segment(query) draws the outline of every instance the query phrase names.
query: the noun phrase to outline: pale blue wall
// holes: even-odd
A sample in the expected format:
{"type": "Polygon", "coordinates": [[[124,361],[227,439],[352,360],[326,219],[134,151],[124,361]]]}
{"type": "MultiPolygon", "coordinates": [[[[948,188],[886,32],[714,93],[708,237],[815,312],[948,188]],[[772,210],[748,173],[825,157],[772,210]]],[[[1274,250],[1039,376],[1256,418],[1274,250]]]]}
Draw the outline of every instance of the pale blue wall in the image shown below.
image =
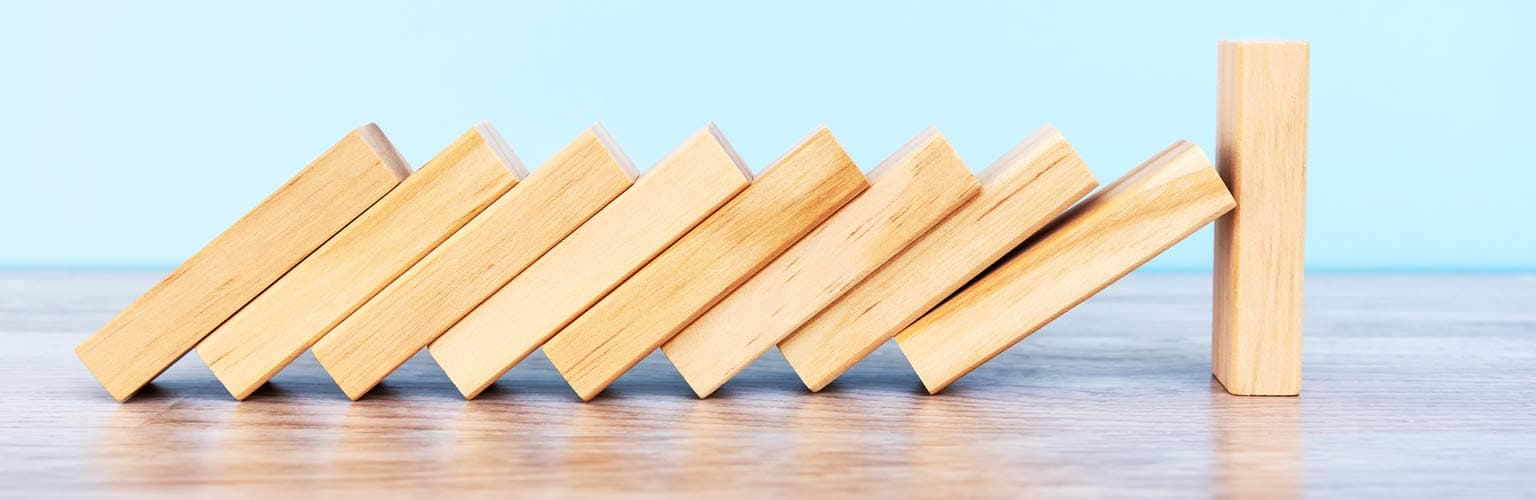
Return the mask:
{"type": "MultiPolygon", "coordinates": [[[[1215,44],[1221,38],[1300,38],[1313,42],[1308,258],[1313,270],[1536,270],[1536,176],[1530,150],[1536,81],[1536,11],[1529,2],[1072,2],[983,4],[772,1],[750,6],[726,2],[514,5],[447,1],[448,9],[393,2],[240,2],[158,4],[33,2],[0,6],[0,266],[169,266],[179,262],[348,130],[364,122],[377,121],[416,166],[477,120],[490,119],[525,160],[535,166],[592,122],[603,121],[638,164],[649,165],[708,120],[716,120],[753,168],[760,168],[818,124],[827,124],[866,170],[924,126],[936,125],[978,170],[1045,121],[1057,124],[1106,183],[1177,138],[1213,147],[1215,44]]],[[[1206,269],[1210,251],[1208,230],[1167,253],[1153,269],[1206,269]]]]}

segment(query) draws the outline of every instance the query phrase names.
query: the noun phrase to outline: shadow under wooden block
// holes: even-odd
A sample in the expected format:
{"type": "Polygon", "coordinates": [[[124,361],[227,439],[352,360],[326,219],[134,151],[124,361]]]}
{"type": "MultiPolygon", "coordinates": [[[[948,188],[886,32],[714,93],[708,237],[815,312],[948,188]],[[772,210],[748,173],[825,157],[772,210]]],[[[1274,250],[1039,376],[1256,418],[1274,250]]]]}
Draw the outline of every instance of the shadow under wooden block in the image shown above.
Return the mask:
{"type": "Polygon", "coordinates": [[[1099,184],[1061,133],[1048,124],[1014,147],[980,174],[980,193],[890,261],[781,342],[778,347],[803,382],[811,391],[819,391],[1020,243],[1099,184]]]}
{"type": "Polygon", "coordinates": [[[511,191],[507,192],[314,344],[314,356],[351,400],[359,398],[631,186],[639,173],[599,124],[578,137],[511,191]]]}
{"type": "Polygon", "coordinates": [[[979,191],[979,184],[942,135],[930,128],[907,143],[868,174],[871,186],[662,346],[663,351],[699,397],[707,397],[757,358],[889,260],[979,191]]]}
{"type": "Polygon", "coordinates": [[[1218,170],[1240,206],[1216,222],[1212,354],[1212,372],[1231,394],[1242,395],[1294,396],[1300,393],[1303,301],[1309,45],[1304,42],[1221,42],[1219,52],[1218,113],[1218,170]]]}
{"type": "Polygon", "coordinates": [[[1081,203],[897,335],[896,341],[931,394],[939,391],[1197,230],[1233,208],[1235,202],[1199,147],[1181,140],[1081,203]]]}
{"type": "Polygon", "coordinates": [[[377,127],[370,124],[354,130],[164,278],[77,347],[76,354],[112,397],[120,401],[128,398],[188,352],[218,326],[336,234],[409,175],[409,167],[377,127]]]}
{"type": "Polygon", "coordinates": [[[868,182],[825,127],[820,129],[777,161],[752,184],[571,323],[543,346],[545,354],[582,399],[591,400],[612,382],[813,229],[868,186],[868,182]]]}
{"type": "Polygon", "coordinates": [[[527,173],[489,124],[480,124],[466,132],[420,169],[207,337],[198,347],[199,356],[236,399],[244,399],[281,370],[345,318],[519,181],[527,173]]]}
{"type": "Polygon", "coordinates": [[[466,398],[473,398],[552,336],[751,183],[751,173],[712,123],[650,169],[630,188],[428,345],[432,356],[466,398]]]}

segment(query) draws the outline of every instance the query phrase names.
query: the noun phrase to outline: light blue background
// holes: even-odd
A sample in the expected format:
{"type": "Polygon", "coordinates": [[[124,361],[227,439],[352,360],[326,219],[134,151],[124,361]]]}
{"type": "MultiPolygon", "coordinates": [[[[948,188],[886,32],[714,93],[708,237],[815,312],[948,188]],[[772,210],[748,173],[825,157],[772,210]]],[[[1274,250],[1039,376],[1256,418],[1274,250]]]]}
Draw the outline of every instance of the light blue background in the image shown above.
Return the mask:
{"type": "MultiPolygon", "coordinates": [[[[525,161],[536,166],[592,122],[603,122],[638,165],[650,165],[709,120],[716,121],[754,169],[760,169],[818,124],[826,124],[866,170],[926,125],[938,126],[976,170],[1045,122],[1059,126],[1105,183],[1178,138],[1214,147],[1216,41],[1225,38],[1295,38],[1312,42],[1308,262],[1313,271],[1503,271],[1536,269],[1536,171],[1531,150],[1536,82],[1536,11],[1529,2],[1079,2],[954,4],[893,2],[497,3],[194,2],[133,5],[107,2],[8,2],[0,14],[0,265],[12,267],[169,267],[189,255],[350,129],[376,121],[417,167],[477,120],[490,119],[525,161]]],[[[1156,260],[1151,270],[1207,270],[1211,237],[1207,229],[1156,260]]]]}

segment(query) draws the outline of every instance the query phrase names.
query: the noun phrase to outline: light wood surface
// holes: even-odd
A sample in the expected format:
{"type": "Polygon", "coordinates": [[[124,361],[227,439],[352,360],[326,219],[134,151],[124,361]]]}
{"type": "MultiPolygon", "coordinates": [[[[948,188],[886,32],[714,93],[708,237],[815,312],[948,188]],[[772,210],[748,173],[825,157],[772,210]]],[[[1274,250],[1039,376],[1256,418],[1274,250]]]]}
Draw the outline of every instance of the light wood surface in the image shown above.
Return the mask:
{"type": "MultiPolygon", "coordinates": [[[[408,165],[376,126],[370,123],[351,132],[169,274],[75,348],[79,358],[114,399],[125,400],[191,350],[203,338],[382,197],[411,173],[408,165]]],[[[172,158],[167,160],[219,164],[219,158],[172,158]]],[[[229,154],[239,154],[232,145],[229,154]]]]}
{"type": "Polygon", "coordinates": [[[1099,184],[1078,155],[1055,127],[1046,125],[1009,151],[980,173],[981,189],[979,194],[872,275],[868,277],[779,344],[780,351],[810,391],[820,390],[1020,243],[1099,184]]]}
{"type": "MultiPolygon", "coordinates": [[[[807,393],[775,351],[769,353],[709,399],[698,400],[659,353],[643,361],[593,403],[579,401],[544,357],[536,352],[474,401],[465,401],[426,354],[415,357],[361,402],[349,402],[308,354],[244,402],[234,402],[200,363],[184,359],[125,404],[109,399],[68,351],[166,273],[9,272],[0,277],[0,458],[0,491],[17,498],[310,498],[422,496],[661,497],[1232,498],[1519,498],[1536,492],[1536,336],[1536,275],[1308,275],[1305,394],[1297,398],[1247,398],[1228,395],[1209,375],[1211,275],[1133,273],[937,395],[927,396],[896,348],[881,348],[820,393],[807,393]]],[[[1186,245],[1211,244],[1199,234],[1186,245]]]]}
{"type": "Polygon", "coordinates": [[[430,344],[429,353],[466,398],[474,397],[623,281],[750,184],[751,173],[712,123],[644,174],[631,187],[430,344]]]}
{"type": "Polygon", "coordinates": [[[598,124],[575,139],[513,189],[502,196],[314,344],[313,355],[349,398],[356,400],[364,394],[631,186],[638,174],[631,162],[598,124]]]}
{"type": "Polygon", "coordinates": [[[1202,150],[1189,142],[1179,141],[1068,211],[1040,233],[1002,259],[897,335],[896,341],[930,393],[936,393],[1203,226],[1229,211],[1235,204],[1202,150]]]}
{"type": "MultiPolygon", "coordinates": [[[[979,191],[979,183],[938,130],[929,128],[908,142],[869,173],[870,187],[661,346],[663,352],[700,398],[708,396],[813,316],[876,270],[979,191]]],[[[891,293],[911,284],[896,284],[891,293]]]]}
{"type": "Polygon", "coordinates": [[[1292,396],[1300,393],[1305,223],[1309,48],[1306,42],[1222,42],[1219,47],[1217,168],[1239,206],[1216,222],[1213,321],[1212,364],[1214,376],[1234,395],[1292,396]]]}
{"type": "Polygon", "coordinates": [[[542,349],[582,400],[590,400],[637,363],[868,187],[868,182],[827,129],[820,128],[776,162],[748,187],[589,309],[544,345],[542,349]]]}
{"type": "Polygon", "coordinates": [[[311,346],[316,341],[514,185],[527,173],[488,124],[479,124],[468,131],[222,325],[198,345],[199,356],[236,399],[244,399],[311,346]]]}

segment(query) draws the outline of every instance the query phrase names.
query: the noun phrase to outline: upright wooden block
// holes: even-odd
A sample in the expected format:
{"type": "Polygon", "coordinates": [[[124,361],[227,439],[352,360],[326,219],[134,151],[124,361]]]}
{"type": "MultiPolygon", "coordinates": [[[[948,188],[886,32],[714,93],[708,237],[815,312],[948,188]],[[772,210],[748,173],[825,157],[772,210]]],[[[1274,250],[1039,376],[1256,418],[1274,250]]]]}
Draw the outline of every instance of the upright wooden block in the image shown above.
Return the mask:
{"type": "Polygon", "coordinates": [[[527,175],[522,166],[489,124],[481,123],[465,133],[414,174],[214,331],[198,347],[199,356],[236,399],[246,398],[322,336],[527,175]]]}
{"type": "Polygon", "coordinates": [[[631,187],[429,345],[430,353],[465,397],[472,399],[499,377],[751,183],[751,174],[712,123],[647,172],[631,187]]]}
{"type": "MultiPolygon", "coordinates": [[[[184,355],[215,328],[314,251],[409,175],[410,168],[376,126],[368,124],[351,132],[112,319],[75,349],[79,358],[115,400],[126,400],[184,355]]],[[[219,163],[219,158],[202,158],[197,161],[219,163]]]]}
{"type": "Polygon", "coordinates": [[[896,341],[931,394],[939,391],[1211,221],[1232,209],[1235,203],[1200,148],[1181,140],[1075,207],[897,335],[896,341]]]}
{"type": "Polygon", "coordinates": [[[583,401],[592,399],[612,382],[821,223],[868,186],[868,182],[825,127],[820,129],[772,165],[752,184],[571,323],[543,346],[546,354],[583,401]]]}
{"type": "Polygon", "coordinates": [[[638,173],[599,124],[581,135],[515,188],[504,195],[324,336],[313,348],[314,356],[350,399],[357,400],[405,362],[632,185],[638,173]]]}
{"type": "Polygon", "coordinates": [[[938,131],[930,128],[903,146],[868,175],[872,186],[663,345],[662,350],[700,398],[706,397],[788,335],[889,260],[979,191],[979,183],[938,131]]]}
{"type": "Polygon", "coordinates": [[[982,171],[980,193],[881,268],[778,344],[783,355],[809,389],[817,392],[1019,244],[1099,184],[1061,132],[1047,124],[982,171]]]}
{"type": "Polygon", "coordinates": [[[1219,45],[1218,170],[1240,206],[1216,223],[1212,371],[1229,393],[1241,395],[1295,396],[1300,393],[1303,307],[1305,181],[1308,102],[1309,45],[1304,42],[1223,42],[1219,45]]]}

